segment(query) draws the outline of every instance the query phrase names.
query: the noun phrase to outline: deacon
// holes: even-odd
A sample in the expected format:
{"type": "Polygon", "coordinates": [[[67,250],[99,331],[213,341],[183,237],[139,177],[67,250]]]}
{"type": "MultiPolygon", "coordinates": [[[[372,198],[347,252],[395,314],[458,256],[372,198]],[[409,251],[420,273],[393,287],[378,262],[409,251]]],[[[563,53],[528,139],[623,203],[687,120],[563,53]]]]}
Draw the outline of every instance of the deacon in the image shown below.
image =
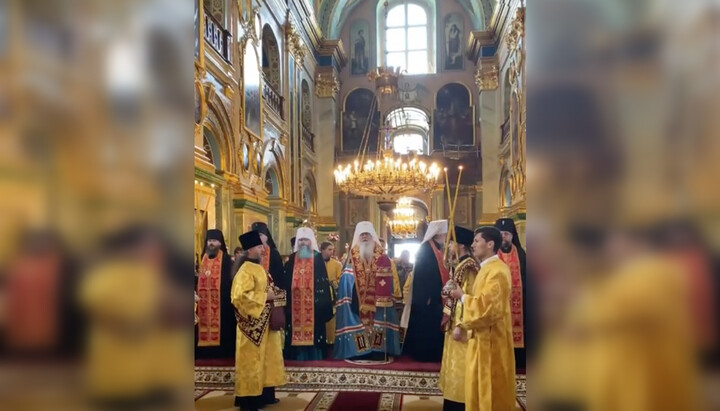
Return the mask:
{"type": "MultiPolygon", "coordinates": [[[[320,247],[321,252],[326,268],[329,282],[330,282],[333,299],[335,301],[337,293],[337,289],[342,269],[342,263],[333,257],[335,249],[333,244],[329,242],[323,242],[320,247]]],[[[334,345],[335,329],[334,306],[333,308],[333,318],[326,323],[326,336],[328,345],[334,345]]]]}
{"type": "Polygon", "coordinates": [[[263,254],[261,264],[267,273],[268,272],[272,277],[274,282],[279,286],[285,283],[284,276],[284,266],[283,261],[266,223],[262,222],[256,222],[252,224],[251,229],[259,232],[263,245],[263,254]]]}
{"type": "Polygon", "coordinates": [[[501,232],[496,227],[481,227],[476,232],[472,248],[474,256],[481,265],[471,292],[466,294],[460,286],[449,292],[452,298],[461,301],[463,309],[461,327],[467,331],[469,337],[467,349],[465,377],[465,409],[470,410],[510,411],[515,409],[515,364],[513,350],[510,299],[511,288],[510,269],[497,255],[502,242],[501,232]]]}
{"type": "MultiPolygon", "coordinates": [[[[461,411],[465,409],[465,375],[468,335],[468,331],[462,327],[463,309],[459,300],[449,297],[445,299],[443,311],[443,328],[445,332],[444,350],[438,384],[443,394],[444,402],[443,411],[461,411]]],[[[474,240],[474,232],[465,228],[457,226],[455,228],[456,242],[452,246],[457,257],[458,261],[451,276],[451,283],[445,287],[458,286],[466,293],[471,293],[477,273],[479,269],[472,255],[471,247],[474,240]]]]}
{"type": "Polygon", "coordinates": [[[503,218],[496,221],[495,227],[499,229],[502,235],[502,244],[498,253],[499,258],[509,266],[511,274],[511,306],[513,339],[515,358],[517,367],[522,370],[526,369],[525,338],[524,326],[525,322],[524,306],[526,298],[525,294],[526,276],[526,254],[521,245],[515,224],[513,220],[509,218],[503,218]]]}
{"type": "Polygon", "coordinates": [[[245,258],[233,281],[231,300],[235,310],[238,330],[237,339],[235,381],[235,404],[243,410],[256,411],[265,406],[279,401],[274,398],[274,387],[284,385],[286,381],[282,351],[282,329],[271,330],[271,314],[273,307],[281,306],[286,302],[285,291],[275,286],[270,275],[262,268],[261,261],[264,246],[257,231],[250,231],[238,237],[246,254],[245,258]]]}
{"type": "Polygon", "coordinates": [[[286,307],[287,325],[285,347],[285,358],[293,360],[321,360],[327,343],[326,334],[326,324],[333,316],[333,300],[330,289],[325,262],[318,249],[314,232],[309,227],[301,227],[297,231],[294,253],[290,257],[285,266],[287,282],[284,288],[288,291],[288,303],[286,307]]]}
{"type": "Polygon", "coordinates": [[[227,249],[223,234],[219,229],[211,229],[206,232],[205,249],[201,258],[197,285],[198,305],[197,312],[198,318],[195,357],[203,359],[233,358],[235,351],[235,341],[236,327],[233,307],[230,301],[230,293],[234,274],[231,270],[233,263],[227,249]]]}
{"type": "Polygon", "coordinates": [[[441,294],[443,286],[450,280],[449,272],[444,263],[443,249],[448,229],[448,220],[436,220],[429,224],[422,243],[416,255],[415,267],[412,277],[412,283],[409,289],[408,303],[403,312],[403,326],[407,328],[403,352],[410,355],[414,360],[422,362],[441,362],[443,353],[444,335],[441,325],[443,314],[443,298],[441,294]]]}
{"type": "Polygon", "coordinates": [[[385,255],[374,228],[369,221],[357,223],[349,256],[340,278],[338,289],[336,311],[336,332],[334,352],[336,359],[345,359],[358,358],[375,361],[385,360],[387,356],[399,356],[401,352],[399,334],[398,315],[394,307],[393,297],[400,298],[399,285],[396,280],[397,275],[393,273],[390,258],[385,255]]]}

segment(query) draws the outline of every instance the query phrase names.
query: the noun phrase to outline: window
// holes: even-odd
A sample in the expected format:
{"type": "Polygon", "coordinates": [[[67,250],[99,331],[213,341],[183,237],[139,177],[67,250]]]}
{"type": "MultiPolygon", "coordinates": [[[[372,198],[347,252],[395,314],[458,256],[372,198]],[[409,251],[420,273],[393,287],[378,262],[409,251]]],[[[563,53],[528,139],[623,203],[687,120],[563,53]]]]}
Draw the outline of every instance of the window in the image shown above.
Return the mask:
{"type": "Polygon", "coordinates": [[[384,34],[385,44],[384,50],[385,54],[385,66],[400,67],[407,70],[408,74],[426,74],[430,72],[430,47],[432,35],[432,27],[426,8],[414,3],[403,3],[391,7],[388,11],[385,20],[385,30],[384,34]]]}
{"type": "Polygon", "coordinates": [[[412,107],[401,107],[390,112],[386,118],[386,123],[392,130],[392,137],[393,151],[399,154],[408,154],[409,151],[414,151],[418,154],[427,154],[428,150],[428,145],[429,119],[426,113],[422,110],[412,107]]]}

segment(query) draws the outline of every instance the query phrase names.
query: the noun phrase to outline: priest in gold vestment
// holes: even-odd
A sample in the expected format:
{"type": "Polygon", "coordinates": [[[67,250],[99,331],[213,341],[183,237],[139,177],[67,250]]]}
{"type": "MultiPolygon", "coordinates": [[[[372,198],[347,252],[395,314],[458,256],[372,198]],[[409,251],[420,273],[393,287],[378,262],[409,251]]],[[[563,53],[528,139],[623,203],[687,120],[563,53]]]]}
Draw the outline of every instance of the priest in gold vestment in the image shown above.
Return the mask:
{"type": "MultiPolygon", "coordinates": [[[[442,326],[445,331],[445,338],[443,355],[438,385],[443,394],[444,402],[443,411],[464,410],[465,394],[465,371],[468,341],[468,331],[462,328],[463,307],[459,300],[445,297],[442,326]]],[[[463,227],[455,226],[456,240],[454,246],[458,261],[451,275],[451,283],[460,286],[464,293],[471,293],[478,270],[478,266],[471,254],[471,248],[474,238],[474,232],[463,227]]]]}
{"type": "MultiPolygon", "coordinates": [[[[320,246],[320,251],[325,262],[328,279],[330,283],[333,301],[336,301],[337,290],[342,269],[342,265],[334,256],[335,246],[330,242],[323,242],[320,246]]],[[[334,318],[335,310],[333,306],[333,318],[326,323],[326,338],[328,345],[334,344],[335,330],[336,323],[334,318]]]]}
{"type": "Polygon", "coordinates": [[[284,291],[272,284],[272,277],[260,265],[263,247],[258,231],[251,231],[240,236],[240,241],[246,253],[246,260],[241,266],[233,280],[231,298],[238,322],[236,357],[235,405],[240,406],[243,411],[255,411],[277,401],[274,397],[274,387],[284,385],[286,381],[282,351],[282,331],[270,330],[270,317],[273,306],[281,306],[285,298],[284,291]]]}
{"type": "Polygon", "coordinates": [[[501,232],[496,227],[481,227],[476,232],[472,248],[474,256],[481,264],[471,293],[465,294],[461,288],[457,287],[449,293],[452,298],[461,300],[463,305],[463,315],[461,327],[467,330],[469,335],[465,382],[465,406],[467,410],[494,411],[510,411],[515,409],[515,362],[514,358],[510,302],[511,279],[509,267],[496,256],[502,242],[501,232]]]}

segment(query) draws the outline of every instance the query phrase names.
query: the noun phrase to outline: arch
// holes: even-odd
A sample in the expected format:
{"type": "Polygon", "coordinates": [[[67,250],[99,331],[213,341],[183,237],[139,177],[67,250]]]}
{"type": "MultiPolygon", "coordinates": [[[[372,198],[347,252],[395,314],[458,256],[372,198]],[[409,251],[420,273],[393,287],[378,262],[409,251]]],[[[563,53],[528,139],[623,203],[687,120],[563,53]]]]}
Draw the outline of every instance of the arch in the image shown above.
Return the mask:
{"type": "MultiPolygon", "coordinates": [[[[363,3],[363,0],[325,0],[321,2],[318,0],[314,0],[321,5],[316,8],[316,14],[323,33],[327,33],[327,38],[332,39],[336,39],[340,38],[340,34],[349,16],[351,16],[356,7],[363,3]]],[[[470,18],[471,23],[474,30],[482,30],[488,27],[494,11],[494,6],[497,2],[490,0],[455,0],[467,13],[470,18]]],[[[434,1],[430,0],[434,5],[438,0],[434,1]]]]}
{"type": "Polygon", "coordinates": [[[475,135],[476,130],[475,121],[475,110],[472,104],[472,94],[469,88],[462,82],[450,82],[440,88],[435,97],[435,109],[433,115],[433,150],[446,150],[444,149],[461,150],[472,149],[476,146],[475,135]]]}
{"type": "Polygon", "coordinates": [[[276,148],[275,140],[271,140],[266,143],[263,157],[264,167],[266,173],[271,170],[274,172],[277,179],[278,196],[283,198],[286,191],[285,182],[287,181],[284,166],[283,168],[284,160],[283,152],[276,148]]]}
{"type": "Polygon", "coordinates": [[[216,166],[220,170],[224,170],[232,173],[236,172],[236,165],[233,154],[235,145],[233,137],[234,133],[228,112],[224,103],[215,91],[212,85],[208,84],[205,87],[206,100],[205,101],[207,115],[203,122],[203,127],[209,129],[212,133],[216,142],[219,153],[214,159],[216,166]]]}
{"type": "Polygon", "coordinates": [[[302,124],[308,131],[312,131],[312,99],[309,85],[306,79],[303,79],[301,83],[301,97],[302,109],[301,118],[302,124]]]}
{"type": "Polygon", "coordinates": [[[499,205],[500,209],[504,209],[508,208],[512,206],[512,193],[511,174],[507,168],[508,167],[504,167],[501,173],[499,188],[499,205]]]}
{"type": "Polygon", "coordinates": [[[269,197],[280,197],[280,187],[277,175],[277,173],[274,168],[267,168],[264,179],[264,186],[267,192],[269,197]]]}
{"type": "Polygon", "coordinates": [[[419,154],[429,154],[429,117],[426,111],[417,107],[407,106],[399,106],[389,112],[385,119],[385,123],[393,128],[390,137],[392,141],[394,151],[400,154],[407,154],[409,150],[415,151],[419,154]]]}
{"type": "Polygon", "coordinates": [[[242,101],[243,115],[241,121],[246,131],[261,139],[264,135],[262,126],[264,119],[263,108],[262,85],[262,78],[259,55],[254,41],[246,41],[243,50],[242,101]]]}
{"type": "Polygon", "coordinates": [[[316,181],[313,173],[309,171],[305,176],[303,183],[303,188],[302,192],[303,204],[304,207],[308,213],[316,213],[317,196],[316,185],[316,181]]]}
{"type": "Polygon", "coordinates": [[[222,152],[219,146],[217,139],[212,131],[209,127],[203,127],[203,147],[210,161],[215,167],[216,170],[221,170],[222,162],[222,152]]]}
{"type": "Polygon", "coordinates": [[[277,38],[269,24],[264,24],[262,31],[262,39],[261,43],[262,47],[262,70],[265,77],[271,87],[279,94],[281,89],[281,64],[280,53],[277,38]]]}

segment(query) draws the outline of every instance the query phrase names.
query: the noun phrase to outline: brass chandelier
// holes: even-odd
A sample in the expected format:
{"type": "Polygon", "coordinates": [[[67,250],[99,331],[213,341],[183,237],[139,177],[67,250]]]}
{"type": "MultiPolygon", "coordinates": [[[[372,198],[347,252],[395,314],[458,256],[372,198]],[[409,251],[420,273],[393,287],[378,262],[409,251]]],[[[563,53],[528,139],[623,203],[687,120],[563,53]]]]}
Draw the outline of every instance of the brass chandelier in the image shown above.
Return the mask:
{"type": "Polygon", "coordinates": [[[341,191],[361,196],[377,196],[384,200],[390,200],[406,194],[421,192],[427,192],[437,187],[439,174],[441,170],[436,163],[428,164],[425,157],[414,152],[403,155],[395,153],[392,148],[391,133],[391,128],[385,127],[379,132],[384,133],[375,158],[366,158],[372,119],[380,97],[396,97],[398,92],[397,84],[400,71],[391,67],[380,67],[368,73],[368,79],[375,82],[378,97],[371,103],[369,119],[365,125],[360,148],[354,161],[344,165],[340,163],[334,173],[336,183],[341,191]]]}
{"type": "Polygon", "coordinates": [[[398,204],[393,211],[393,219],[388,222],[393,237],[401,239],[413,238],[417,237],[417,231],[419,220],[415,220],[415,211],[412,206],[410,198],[403,197],[398,200],[398,204]]]}

